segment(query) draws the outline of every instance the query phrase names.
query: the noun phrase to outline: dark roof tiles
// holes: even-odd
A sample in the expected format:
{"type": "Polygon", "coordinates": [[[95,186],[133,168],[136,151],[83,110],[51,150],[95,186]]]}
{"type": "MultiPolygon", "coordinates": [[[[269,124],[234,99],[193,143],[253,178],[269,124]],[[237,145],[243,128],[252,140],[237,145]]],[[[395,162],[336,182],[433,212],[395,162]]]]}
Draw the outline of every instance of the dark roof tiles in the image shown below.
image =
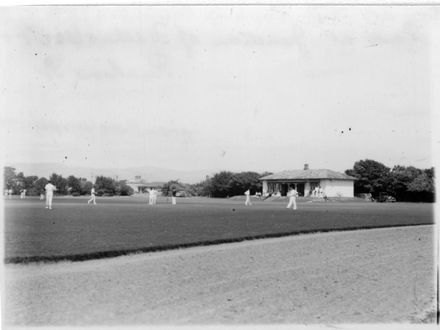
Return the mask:
{"type": "Polygon", "coordinates": [[[352,180],[357,180],[354,177],[346,175],[346,174],[327,169],[310,169],[308,170],[292,170],[284,171],[265,176],[259,179],[262,180],[285,180],[306,179],[310,180],[313,179],[329,179],[352,180]]]}

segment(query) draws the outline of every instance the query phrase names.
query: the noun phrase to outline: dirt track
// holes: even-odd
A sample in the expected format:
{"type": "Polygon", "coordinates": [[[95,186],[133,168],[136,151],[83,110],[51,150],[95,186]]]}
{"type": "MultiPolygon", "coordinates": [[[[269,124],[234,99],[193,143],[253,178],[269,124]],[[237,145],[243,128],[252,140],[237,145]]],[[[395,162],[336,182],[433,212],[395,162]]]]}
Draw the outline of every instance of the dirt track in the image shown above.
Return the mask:
{"type": "Polygon", "coordinates": [[[6,289],[4,321],[10,325],[79,325],[202,324],[229,324],[306,323],[421,322],[435,308],[436,296],[434,253],[434,225],[297,236],[131,256],[87,262],[31,265],[6,265],[5,270],[6,289]]]}

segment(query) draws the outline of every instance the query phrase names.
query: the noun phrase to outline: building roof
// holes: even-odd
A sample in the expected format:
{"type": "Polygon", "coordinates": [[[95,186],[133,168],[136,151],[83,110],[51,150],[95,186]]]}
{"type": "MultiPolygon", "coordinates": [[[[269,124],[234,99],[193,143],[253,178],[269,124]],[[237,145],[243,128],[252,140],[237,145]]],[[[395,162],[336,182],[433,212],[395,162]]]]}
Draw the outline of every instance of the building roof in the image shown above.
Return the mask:
{"type": "Polygon", "coordinates": [[[357,180],[356,178],[342,173],[327,169],[309,169],[305,170],[289,170],[276,173],[262,177],[260,180],[302,180],[325,179],[353,180],[357,180]]]}
{"type": "Polygon", "coordinates": [[[162,186],[166,183],[164,182],[147,182],[143,180],[129,180],[128,179],[127,184],[143,186],[152,187],[162,186]]]}

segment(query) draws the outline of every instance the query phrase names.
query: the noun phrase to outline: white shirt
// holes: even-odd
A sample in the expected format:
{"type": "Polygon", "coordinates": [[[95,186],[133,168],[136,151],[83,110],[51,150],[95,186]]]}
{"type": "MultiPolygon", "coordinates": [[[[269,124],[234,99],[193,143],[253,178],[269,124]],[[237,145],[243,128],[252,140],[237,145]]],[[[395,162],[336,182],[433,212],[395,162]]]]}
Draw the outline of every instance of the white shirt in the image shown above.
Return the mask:
{"type": "Polygon", "coordinates": [[[289,197],[296,197],[298,194],[296,190],[294,189],[292,189],[288,194],[289,197]]]}
{"type": "Polygon", "coordinates": [[[53,193],[56,189],[56,187],[50,183],[46,184],[45,187],[46,193],[53,193]]]}
{"type": "Polygon", "coordinates": [[[95,194],[95,190],[93,187],[91,190],[91,194],[94,195],[95,194]]]}
{"type": "Polygon", "coordinates": [[[249,196],[250,195],[250,191],[248,189],[245,193],[246,196],[249,196]]]}

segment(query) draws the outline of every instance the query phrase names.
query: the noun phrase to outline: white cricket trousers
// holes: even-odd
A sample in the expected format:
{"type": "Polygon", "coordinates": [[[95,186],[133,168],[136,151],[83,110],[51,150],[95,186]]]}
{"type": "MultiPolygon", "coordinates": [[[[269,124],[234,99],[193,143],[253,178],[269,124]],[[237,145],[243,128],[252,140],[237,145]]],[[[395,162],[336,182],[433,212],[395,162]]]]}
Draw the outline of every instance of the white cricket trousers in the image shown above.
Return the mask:
{"type": "Polygon", "coordinates": [[[53,193],[46,193],[46,208],[47,208],[51,209],[52,207],[52,205],[53,193]]]}
{"type": "Polygon", "coordinates": [[[96,205],[96,196],[93,194],[92,193],[90,200],[89,198],[88,203],[89,205],[92,201],[94,205],[95,203],[96,205]]]}
{"type": "Polygon", "coordinates": [[[287,208],[291,208],[293,205],[293,210],[296,210],[297,208],[296,201],[296,197],[290,197],[289,200],[289,204],[288,202],[287,208]]]}

